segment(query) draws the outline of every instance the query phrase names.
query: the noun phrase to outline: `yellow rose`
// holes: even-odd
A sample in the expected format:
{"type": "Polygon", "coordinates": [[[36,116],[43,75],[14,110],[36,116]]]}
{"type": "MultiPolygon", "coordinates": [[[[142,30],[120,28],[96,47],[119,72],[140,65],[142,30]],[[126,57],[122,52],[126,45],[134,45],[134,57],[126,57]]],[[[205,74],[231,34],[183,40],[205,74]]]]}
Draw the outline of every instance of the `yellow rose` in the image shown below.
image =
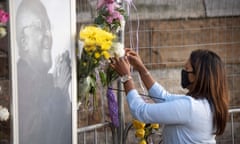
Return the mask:
{"type": "Polygon", "coordinates": [[[156,124],[151,124],[151,127],[155,129],[158,129],[159,128],[159,124],[158,124],[154,123],[156,124]]]}
{"type": "Polygon", "coordinates": [[[144,139],[143,139],[138,143],[141,144],[147,144],[146,140],[144,139]]]}
{"type": "Polygon", "coordinates": [[[145,127],[145,123],[142,122],[134,119],[133,122],[133,127],[136,129],[141,129],[145,127]]]}
{"type": "Polygon", "coordinates": [[[144,138],[145,132],[145,130],[143,129],[137,129],[135,133],[135,136],[140,138],[144,138]]]}

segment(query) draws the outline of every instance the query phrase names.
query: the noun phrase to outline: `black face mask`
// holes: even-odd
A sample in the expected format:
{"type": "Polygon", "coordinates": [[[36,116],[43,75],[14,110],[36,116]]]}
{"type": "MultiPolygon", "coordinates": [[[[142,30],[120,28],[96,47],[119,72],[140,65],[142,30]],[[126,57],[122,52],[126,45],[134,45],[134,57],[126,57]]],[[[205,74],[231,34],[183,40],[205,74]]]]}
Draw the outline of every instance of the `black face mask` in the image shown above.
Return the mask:
{"type": "Polygon", "coordinates": [[[189,72],[183,69],[181,72],[181,85],[183,88],[187,88],[191,83],[188,78],[188,73],[192,73],[194,72],[189,72]]]}

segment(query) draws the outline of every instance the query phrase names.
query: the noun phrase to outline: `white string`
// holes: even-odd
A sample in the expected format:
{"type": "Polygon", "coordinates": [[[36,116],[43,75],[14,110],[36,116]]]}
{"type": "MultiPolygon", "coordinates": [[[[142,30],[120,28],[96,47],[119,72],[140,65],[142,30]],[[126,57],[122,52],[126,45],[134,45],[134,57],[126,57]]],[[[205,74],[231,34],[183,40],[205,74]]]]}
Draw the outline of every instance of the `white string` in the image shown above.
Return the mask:
{"type": "MultiPolygon", "coordinates": [[[[135,50],[137,53],[138,55],[139,53],[139,34],[138,36],[139,30],[139,24],[140,26],[139,21],[139,17],[137,9],[133,2],[131,2],[131,5],[134,9],[136,13],[137,18],[137,22],[136,37],[136,46],[135,50]]],[[[132,40],[133,34],[132,24],[130,21],[130,26],[129,30],[130,28],[129,32],[130,30],[129,36],[130,34],[130,48],[133,48],[134,47],[133,42],[133,38],[132,40]]],[[[137,75],[138,82],[139,80],[140,87],[143,91],[144,94],[147,94],[146,90],[141,80],[141,77],[139,73],[137,75]]],[[[131,15],[131,14],[130,10],[129,13],[129,19],[131,15]]],[[[133,72],[133,68],[131,68],[131,72],[133,72]]]]}

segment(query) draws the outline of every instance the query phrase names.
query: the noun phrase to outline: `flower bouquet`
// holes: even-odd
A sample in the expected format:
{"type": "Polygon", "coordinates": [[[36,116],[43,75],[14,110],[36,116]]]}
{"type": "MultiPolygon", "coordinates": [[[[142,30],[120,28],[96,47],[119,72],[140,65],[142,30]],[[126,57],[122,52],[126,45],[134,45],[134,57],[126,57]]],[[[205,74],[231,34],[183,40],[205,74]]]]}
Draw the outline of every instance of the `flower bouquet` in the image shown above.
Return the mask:
{"type": "Polygon", "coordinates": [[[9,14],[3,10],[1,8],[0,11],[0,38],[1,38],[5,37],[7,33],[6,28],[6,24],[9,18],[9,14]]]}
{"type": "Polygon", "coordinates": [[[91,94],[96,95],[96,88],[97,80],[101,80],[102,86],[106,86],[110,84],[116,77],[117,76],[109,66],[108,63],[109,58],[115,55],[116,56],[123,56],[124,54],[123,46],[121,47],[116,48],[115,45],[122,45],[113,41],[116,39],[116,35],[101,28],[96,26],[87,26],[81,30],[79,36],[81,41],[79,42],[84,47],[81,47],[78,65],[78,74],[80,81],[79,87],[81,91],[80,95],[83,99],[85,95],[85,101],[89,101],[87,99],[87,95],[91,94]],[[123,50],[118,53],[117,53],[116,49],[121,49],[123,50]]]}
{"type": "Polygon", "coordinates": [[[81,29],[79,33],[78,50],[78,71],[79,89],[78,100],[80,105],[82,104],[88,107],[89,103],[89,95],[93,96],[93,107],[96,108],[97,102],[96,93],[99,83],[101,88],[107,87],[107,93],[108,105],[111,119],[114,125],[118,127],[118,112],[117,103],[113,91],[111,87],[113,81],[117,79],[118,75],[109,65],[109,58],[114,57],[120,57],[124,56],[124,47],[122,43],[118,41],[118,33],[123,30],[126,18],[125,12],[123,8],[113,0],[100,0],[98,3],[97,10],[98,14],[94,20],[93,24],[85,26],[81,29]]]}
{"type": "MultiPolygon", "coordinates": [[[[6,23],[7,23],[9,18],[9,14],[3,10],[1,8],[0,10],[0,38],[1,38],[5,37],[7,33],[6,28],[6,23]]],[[[0,121],[7,121],[9,117],[9,114],[8,109],[0,105],[0,121]]]]}

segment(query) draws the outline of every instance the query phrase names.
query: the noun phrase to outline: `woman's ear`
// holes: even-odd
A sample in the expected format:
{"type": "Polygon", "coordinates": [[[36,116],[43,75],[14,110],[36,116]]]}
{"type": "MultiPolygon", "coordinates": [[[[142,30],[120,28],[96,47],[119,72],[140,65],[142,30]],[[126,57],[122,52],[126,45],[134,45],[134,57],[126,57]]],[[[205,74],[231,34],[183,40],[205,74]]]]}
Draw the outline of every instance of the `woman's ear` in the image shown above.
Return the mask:
{"type": "Polygon", "coordinates": [[[192,84],[195,80],[195,78],[196,78],[194,73],[189,73],[188,78],[189,76],[189,80],[192,84]]]}

